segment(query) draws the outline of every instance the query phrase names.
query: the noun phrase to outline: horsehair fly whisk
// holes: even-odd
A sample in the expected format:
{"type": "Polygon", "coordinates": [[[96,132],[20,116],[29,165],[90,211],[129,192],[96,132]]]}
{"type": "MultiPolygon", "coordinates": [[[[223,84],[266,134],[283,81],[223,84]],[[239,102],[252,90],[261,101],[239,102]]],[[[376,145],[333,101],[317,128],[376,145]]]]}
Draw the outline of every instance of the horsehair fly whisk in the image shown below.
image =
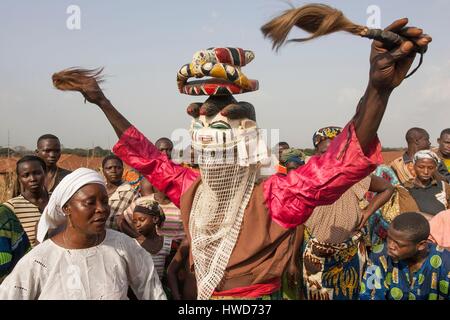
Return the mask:
{"type": "MultiPolygon", "coordinates": [[[[349,20],[341,11],[324,4],[308,4],[304,6],[287,10],[261,27],[264,36],[270,38],[273,44],[273,49],[277,51],[287,42],[305,42],[322,36],[341,31],[366,38],[379,41],[389,46],[397,46],[408,39],[393,32],[370,28],[356,24],[349,20]],[[311,34],[310,37],[286,40],[289,33],[294,26],[295,26],[311,34]]],[[[423,62],[423,56],[426,50],[419,50],[420,58],[419,64],[405,79],[409,77],[416,72],[423,62]]]]}

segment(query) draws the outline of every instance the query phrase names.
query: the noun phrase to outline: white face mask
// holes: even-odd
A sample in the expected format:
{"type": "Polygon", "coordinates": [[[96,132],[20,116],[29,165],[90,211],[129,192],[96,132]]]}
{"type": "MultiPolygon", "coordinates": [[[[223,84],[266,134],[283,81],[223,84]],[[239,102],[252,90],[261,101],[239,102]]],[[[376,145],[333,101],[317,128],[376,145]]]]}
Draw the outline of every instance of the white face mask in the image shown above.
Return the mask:
{"type": "Polygon", "coordinates": [[[268,153],[264,138],[263,132],[257,128],[255,122],[247,119],[241,120],[231,120],[223,116],[219,114],[213,117],[200,116],[198,119],[194,119],[191,126],[191,135],[194,154],[194,161],[201,165],[206,159],[213,160],[217,163],[230,164],[238,164],[246,167],[250,165],[255,165],[268,159],[268,153]]]}

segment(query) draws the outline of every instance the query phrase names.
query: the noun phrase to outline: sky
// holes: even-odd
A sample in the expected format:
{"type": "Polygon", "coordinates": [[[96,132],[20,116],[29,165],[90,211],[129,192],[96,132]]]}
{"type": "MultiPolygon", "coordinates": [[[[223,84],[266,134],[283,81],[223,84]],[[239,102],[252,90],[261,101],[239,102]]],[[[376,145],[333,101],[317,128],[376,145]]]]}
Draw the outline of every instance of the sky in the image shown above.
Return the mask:
{"type": "MultiPolygon", "coordinates": [[[[51,133],[57,135],[65,147],[89,148],[93,146],[111,148],[117,139],[105,117],[95,105],[85,104],[79,93],[62,92],[53,88],[51,78],[53,73],[71,66],[81,66],[86,68],[105,67],[106,81],[102,86],[113,105],[151,140],[170,135],[176,128],[188,128],[191,120],[185,110],[190,103],[204,101],[207,97],[195,97],[179,94],[176,84],[176,73],[182,65],[190,62],[195,51],[212,47],[233,46],[255,51],[256,59],[242,70],[250,78],[260,80],[260,91],[236,96],[238,100],[251,102],[256,109],[259,128],[280,129],[280,138],[297,147],[310,148],[312,134],[319,128],[330,125],[344,126],[353,115],[359,98],[364,94],[368,79],[370,41],[345,34],[337,34],[303,44],[289,44],[276,53],[271,48],[271,43],[263,37],[259,27],[289,7],[286,1],[272,0],[185,0],[173,1],[39,0],[1,0],[0,6],[0,108],[2,124],[0,128],[0,147],[9,144],[34,149],[37,138],[42,134],[51,133]],[[71,16],[66,10],[71,4],[80,7],[80,29],[72,30],[67,27],[67,21],[71,16]]],[[[342,10],[349,19],[360,24],[366,24],[371,15],[367,10],[372,4],[380,8],[380,25],[385,27],[397,18],[408,17],[411,25],[419,26],[434,37],[421,69],[393,92],[379,132],[384,147],[401,147],[405,145],[404,136],[408,128],[419,126],[429,131],[433,145],[442,129],[449,127],[450,85],[450,18],[450,0],[417,1],[395,0],[341,0],[323,2],[342,10]]],[[[296,7],[308,2],[291,1],[296,7]]],[[[294,31],[291,36],[301,36],[300,31],[294,31]]]]}

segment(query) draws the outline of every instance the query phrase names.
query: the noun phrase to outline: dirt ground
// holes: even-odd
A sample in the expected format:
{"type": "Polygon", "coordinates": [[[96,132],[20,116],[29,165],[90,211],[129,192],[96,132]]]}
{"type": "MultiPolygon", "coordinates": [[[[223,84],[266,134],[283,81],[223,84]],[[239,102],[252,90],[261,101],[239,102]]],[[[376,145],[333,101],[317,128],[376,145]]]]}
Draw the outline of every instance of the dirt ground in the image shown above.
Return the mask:
{"type": "Polygon", "coordinates": [[[404,151],[387,151],[389,152],[384,152],[382,153],[384,162],[386,164],[388,164],[397,158],[403,155],[404,151]]]}

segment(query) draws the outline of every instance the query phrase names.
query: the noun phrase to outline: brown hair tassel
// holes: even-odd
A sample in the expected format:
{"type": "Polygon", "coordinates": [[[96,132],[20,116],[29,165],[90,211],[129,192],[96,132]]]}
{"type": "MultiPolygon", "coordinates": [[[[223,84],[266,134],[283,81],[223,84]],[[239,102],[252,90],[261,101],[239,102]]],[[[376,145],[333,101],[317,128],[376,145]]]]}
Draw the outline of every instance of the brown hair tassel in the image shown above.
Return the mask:
{"type": "Polygon", "coordinates": [[[72,67],[53,74],[52,77],[53,84],[57,89],[65,91],[78,91],[82,92],[84,88],[85,89],[91,88],[91,87],[104,81],[101,75],[103,68],[91,69],[83,69],[75,67],[72,67]]]}
{"type": "Polygon", "coordinates": [[[309,4],[302,7],[287,10],[281,15],[275,18],[263,26],[261,29],[265,37],[271,38],[273,42],[273,48],[277,50],[285,43],[288,34],[294,26],[295,26],[311,34],[312,36],[305,38],[287,40],[289,41],[302,42],[314,39],[319,37],[325,35],[340,31],[345,31],[359,36],[367,28],[355,24],[346,18],[342,12],[327,5],[323,4],[309,4]]]}
{"type": "MultiPolygon", "coordinates": [[[[295,8],[287,10],[261,27],[264,36],[271,39],[273,44],[273,49],[277,51],[287,42],[302,42],[311,40],[322,36],[341,31],[382,42],[385,46],[390,47],[398,46],[407,39],[393,32],[370,28],[360,25],[354,23],[344,16],[343,12],[324,4],[308,4],[299,8],[295,8]],[[310,37],[286,40],[289,33],[294,26],[295,26],[309,33],[310,37]]],[[[416,48],[421,55],[419,65],[409,74],[404,78],[407,78],[414,74],[422,64],[423,60],[423,55],[426,51],[426,48],[416,48]]]]}

